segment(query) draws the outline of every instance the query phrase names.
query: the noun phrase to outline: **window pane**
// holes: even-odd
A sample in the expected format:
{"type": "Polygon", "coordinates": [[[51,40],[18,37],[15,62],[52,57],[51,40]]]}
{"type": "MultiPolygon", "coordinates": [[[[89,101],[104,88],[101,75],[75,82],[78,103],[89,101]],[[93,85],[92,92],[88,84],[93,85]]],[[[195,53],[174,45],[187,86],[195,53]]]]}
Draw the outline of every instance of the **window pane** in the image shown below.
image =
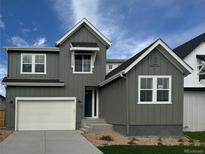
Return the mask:
{"type": "Polygon", "coordinates": [[[169,89],[169,78],[158,78],[157,81],[157,89],[169,89]]]}
{"type": "Polygon", "coordinates": [[[35,72],[44,72],[44,64],[35,64],[35,72]]]}
{"type": "Polygon", "coordinates": [[[36,55],[35,58],[35,63],[44,63],[44,55],[36,55]]]}
{"type": "Polygon", "coordinates": [[[140,93],[140,101],[152,101],[152,90],[141,90],[140,93]]]}
{"type": "Polygon", "coordinates": [[[75,72],[82,72],[82,55],[75,55],[75,72]]]}
{"type": "Polygon", "coordinates": [[[85,55],[84,58],[84,69],[83,67],[84,72],[90,72],[91,66],[91,56],[89,55],[85,55]]]}
{"type": "Polygon", "coordinates": [[[23,63],[32,63],[32,55],[23,55],[23,63]]]}
{"type": "Polygon", "coordinates": [[[168,97],[169,91],[167,90],[157,90],[157,101],[168,101],[169,99],[169,95],[168,97]]]}
{"type": "Polygon", "coordinates": [[[153,79],[151,78],[141,78],[141,89],[152,89],[152,85],[153,79]]]}
{"type": "Polygon", "coordinates": [[[109,65],[109,69],[112,69],[112,65],[109,65]]]}
{"type": "Polygon", "coordinates": [[[23,68],[22,71],[25,72],[32,72],[32,64],[23,64],[23,68]]]}

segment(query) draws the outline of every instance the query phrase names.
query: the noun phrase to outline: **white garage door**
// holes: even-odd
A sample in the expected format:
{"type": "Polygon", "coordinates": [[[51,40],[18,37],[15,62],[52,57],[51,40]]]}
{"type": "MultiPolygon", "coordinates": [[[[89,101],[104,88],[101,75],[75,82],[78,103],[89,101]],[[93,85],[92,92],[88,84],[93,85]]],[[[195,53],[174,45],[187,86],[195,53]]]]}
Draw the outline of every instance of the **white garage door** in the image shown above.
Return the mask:
{"type": "Polygon", "coordinates": [[[73,130],[75,129],[76,121],[76,103],[75,98],[27,98],[23,97],[25,98],[16,98],[16,130],[73,130]]]}
{"type": "Polygon", "coordinates": [[[186,131],[205,131],[205,119],[204,121],[205,113],[205,92],[195,91],[185,91],[184,94],[184,117],[183,123],[185,132],[186,131]]]}

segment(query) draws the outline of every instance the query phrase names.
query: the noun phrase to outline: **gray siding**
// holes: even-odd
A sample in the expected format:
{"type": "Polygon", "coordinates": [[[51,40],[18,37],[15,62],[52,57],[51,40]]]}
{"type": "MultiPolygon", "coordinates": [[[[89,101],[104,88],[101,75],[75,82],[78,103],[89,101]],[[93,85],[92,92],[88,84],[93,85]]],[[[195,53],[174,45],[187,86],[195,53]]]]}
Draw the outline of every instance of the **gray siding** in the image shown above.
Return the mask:
{"type": "MultiPolygon", "coordinates": [[[[106,46],[101,43],[91,32],[84,27],[83,27],[68,39],[60,46],[59,60],[53,58],[54,62],[52,62],[53,67],[56,68],[55,61],[59,61],[59,66],[56,71],[60,73],[55,73],[55,69],[53,74],[48,77],[58,77],[60,80],[65,82],[65,86],[60,88],[50,87],[49,88],[43,87],[7,87],[7,102],[15,101],[15,97],[56,97],[77,97],[77,128],[79,128],[81,120],[84,116],[84,94],[86,86],[97,86],[104,79],[106,70],[106,46]],[[72,74],[71,61],[70,42],[75,42],[96,42],[100,48],[100,51],[97,52],[96,59],[94,67],[93,74],[72,74]],[[57,76],[55,75],[60,74],[57,76]]],[[[14,105],[8,103],[7,123],[9,127],[14,127],[14,105]]],[[[16,70],[11,70],[14,66],[11,63],[10,70],[9,77],[25,78],[29,78],[31,77],[28,75],[23,76],[13,75],[18,73],[11,74],[16,70]]],[[[17,56],[14,60],[18,63],[17,56]]],[[[50,60],[49,55],[46,59],[50,60]]],[[[33,77],[37,79],[37,76],[33,77]]],[[[51,67],[51,72],[53,71],[51,67]]]]}
{"type": "Polygon", "coordinates": [[[21,53],[19,52],[9,52],[8,56],[9,58],[9,65],[8,76],[9,78],[18,79],[33,79],[47,79],[45,78],[52,79],[58,79],[59,77],[59,53],[45,53],[46,55],[46,74],[20,74],[21,64],[21,53]]]}
{"type": "Polygon", "coordinates": [[[183,118],[183,74],[172,64],[159,52],[155,49],[156,50],[152,52],[146,57],[128,73],[127,77],[128,91],[128,98],[130,114],[129,115],[129,121],[130,125],[165,125],[169,125],[182,124],[183,118]],[[155,105],[147,104],[149,105],[141,104],[137,104],[138,100],[138,76],[140,75],[171,75],[172,77],[172,104],[170,105],[166,104],[160,105],[155,105]]]}
{"type": "Polygon", "coordinates": [[[101,88],[100,88],[99,107],[100,113],[99,113],[101,118],[104,118],[108,123],[117,124],[126,124],[126,100],[125,83],[126,83],[125,79],[116,79],[116,80],[111,83],[113,84],[109,84],[101,88]]]}
{"type": "Polygon", "coordinates": [[[169,136],[171,135],[178,136],[182,135],[183,109],[183,73],[178,70],[163,54],[156,49],[155,49],[148,55],[139,63],[128,72],[125,78],[119,78],[100,88],[100,116],[110,123],[114,125],[114,129],[119,132],[124,134],[131,135],[156,135],[169,136]],[[138,75],[172,75],[172,104],[138,104],[138,75]],[[127,106],[128,108],[128,118],[127,115],[127,106]],[[127,128],[126,121],[129,125],[127,128]],[[128,106],[126,105],[128,102],[128,106]]]}

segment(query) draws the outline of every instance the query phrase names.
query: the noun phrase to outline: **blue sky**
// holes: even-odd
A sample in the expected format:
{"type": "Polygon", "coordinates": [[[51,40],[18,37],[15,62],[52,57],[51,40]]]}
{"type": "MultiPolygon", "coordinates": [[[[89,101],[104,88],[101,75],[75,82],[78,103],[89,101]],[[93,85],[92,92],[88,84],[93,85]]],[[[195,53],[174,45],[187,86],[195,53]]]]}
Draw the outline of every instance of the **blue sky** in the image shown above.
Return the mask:
{"type": "MultiPolygon", "coordinates": [[[[20,0],[16,1],[12,0],[0,0],[0,46],[54,46],[56,40],[67,30],[84,17],[89,20],[112,41],[112,46],[107,53],[107,58],[128,58],[143,48],[154,40],[160,37],[171,47],[173,48],[205,31],[205,0],[131,0],[78,0],[20,0]]],[[[6,74],[7,58],[6,52],[1,47],[0,56],[0,80],[6,74]]],[[[0,94],[6,94],[2,86],[0,86],[0,94]]]]}

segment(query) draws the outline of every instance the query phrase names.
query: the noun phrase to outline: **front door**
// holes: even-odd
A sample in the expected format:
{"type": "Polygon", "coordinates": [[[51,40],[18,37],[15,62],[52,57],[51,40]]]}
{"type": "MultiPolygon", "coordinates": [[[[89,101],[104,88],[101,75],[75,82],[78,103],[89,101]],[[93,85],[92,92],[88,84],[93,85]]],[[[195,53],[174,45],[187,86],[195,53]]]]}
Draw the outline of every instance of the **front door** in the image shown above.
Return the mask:
{"type": "Polygon", "coordinates": [[[84,114],[85,112],[85,117],[90,118],[97,118],[98,116],[98,91],[96,90],[85,90],[85,110],[84,114]]]}

